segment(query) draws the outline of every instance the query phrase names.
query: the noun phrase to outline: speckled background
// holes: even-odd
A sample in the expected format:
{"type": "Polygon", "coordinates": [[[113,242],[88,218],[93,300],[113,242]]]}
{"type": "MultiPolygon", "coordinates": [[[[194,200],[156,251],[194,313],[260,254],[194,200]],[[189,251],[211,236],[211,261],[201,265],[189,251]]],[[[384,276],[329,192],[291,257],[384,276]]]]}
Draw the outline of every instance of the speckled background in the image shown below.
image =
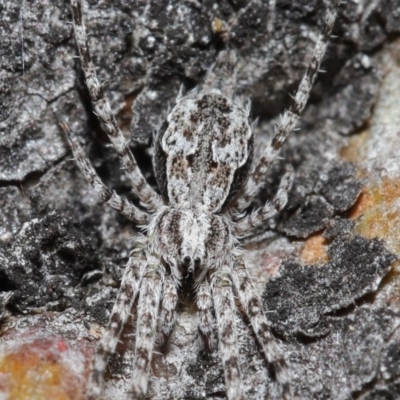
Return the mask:
{"type": "MultiPolygon", "coordinates": [[[[349,1],[342,5],[332,41],[299,128],[288,140],[281,157],[268,174],[268,183],[255,205],[273,196],[287,163],[295,167],[296,179],[287,210],[247,246],[246,259],[274,331],[280,339],[292,368],[295,399],[396,399],[400,397],[400,284],[396,259],[400,253],[400,165],[398,156],[400,145],[400,5],[397,0],[349,1]]],[[[76,167],[58,122],[65,121],[78,135],[97,171],[111,189],[132,198],[129,185],[98,121],[93,114],[74,43],[68,1],[14,1],[0,0],[0,395],[11,399],[82,398],[89,359],[106,323],[137,228],[101,203],[76,167]],[[31,367],[35,380],[18,381],[29,364],[17,354],[30,351],[62,367],[53,383],[40,379],[40,370],[31,367]],[[13,393],[15,384],[23,389],[13,393]]],[[[146,177],[155,185],[151,164],[152,131],[159,126],[182,86],[187,91],[199,84],[221,48],[234,48],[238,55],[238,95],[251,99],[258,143],[267,143],[279,114],[287,106],[307,64],[321,25],[325,1],[277,1],[275,29],[269,34],[267,1],[252,2],[246,9],[244,1],[84,1],[90,48],[106,93],[146,177]],[[217,18],[230,28],[225,32],[212,31],[217,18]]],[[[181,292],[178,321],[165,353],[155,353],[148,399],[222,399],[226,397],[218,354],[202,354],[196,326],[196,310],[189,292],[181,292]]],[[[243,376],[248,399],[276,399],[277,391],[246,321],[239,322],[243,376]]],[[[134,341],[134,322],[126,330],[117,354],[110,361],[104,399],[121,399],[129,379],[134,341]]]]}

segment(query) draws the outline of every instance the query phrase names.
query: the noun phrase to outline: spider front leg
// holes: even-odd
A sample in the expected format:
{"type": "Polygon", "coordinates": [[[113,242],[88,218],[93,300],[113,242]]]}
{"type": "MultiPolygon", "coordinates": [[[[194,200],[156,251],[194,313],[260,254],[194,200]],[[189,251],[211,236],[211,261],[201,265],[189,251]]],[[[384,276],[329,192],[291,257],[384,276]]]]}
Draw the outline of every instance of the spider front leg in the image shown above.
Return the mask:
{"type": "Polygon", "coordinates": [[[101,396],[103,379],[108,360],[110,355],[114,354],[120,336],[131,314],[132,307],[138,292],[140,284],[140,271],[144,267],[146,260],[146,256],[141,248],[132,251],[123,276],[116,300],[114,304],[108,324],[104,333],[97,347],[93,360],[87,388],[86,395],[86,400],[98,400],[101,396]]]}
{"type": "Polygon", "coordinates": [[[148,210],[153,212],[162,205],[161,197],[152,189],[142,174],[124,136],[118,126],[110,105],[105,97],[104,93],[96,74],[87,43],[85,26],[83,20],[80,0],[71,0],[71,5],[76,42],[79,50],[82,68],[86,79],[86,83],[94,108],[95,113],[103,123],[107,134],[115,149],[121,161],[127,175],[131,180],[134,192],[148,210]]]}
{"type": "Polygon", "coordinates": [[[292,398],[292,393],[290,383],[291,377],[289,368],[283,356],[277,341],[272,334],[263,310],[262,304],[256,293],[251,279],[242,258],[238,258],[234,266],[232,276],[232,280],[235,292],[249,320],[254,333],[263,351],[266,360],[268,364],[273,366],[277,382],[279,386],[281,395],[284,400],[288,400],[292,398]]]}
{"type": "Polygon", "coordinates": [[[148,214],[136,207],[124,197],[119,196],[115,192],[111,192],[102,181],[96,172],[89,160],[85,155],[81,146],[80,146],[78,141],[70,131],[67,125],[65,123],[61,126],[67,134],[70,146],[77,164],[82,173],[88,182],[92,185],[99,196],[106,204],[120,213],[125,217],[139,225],[145,225],[148,221],[148,214]]]}
{"type": "Polygon", "coordinates": [[[267,220],[279,214],[280,211],[283,210],[287,203],[288,199],[288,195],[292,187],[294,179],[294,173],[292,168],[288,166],[288,170],[282,178],[280,184],[279,188],[274,198],[271,202],[267,202],[263,207],[255,210],[238,221],[234,222],[233,226],[236,237],[243,238],[251,235],[256,232],[258,228],[264,225],[267,220]]]}
{"type": "Polygon", "coordinates": [[[240,368],[238,338],[236,320],[235,305],[232,288],[232,283],[228,267],[219,267],[211,277],[211,286],[214,308],[217,322],[219,345],[219,351],[224,371],[227,399],[230,400],[243,400],[244,398],[240,368]]]}
{"type": "Polygon", "coordinates": [[[329,41],[330,36],[337,16],[340,0],[333,0],[327,9],[324,21],[324,26],[315,46],[309,65],[301,81],[298,89],[289,108],[285,110],[278,125],[271,142],[264,151],[260,158],[252,169],[248,180],[244,188],[231,204],[228,211],[233,216],[240,216],[247,207],[252,203],[253,199],[265,182],[266,173],[278,154],[288,136],[295,128],[308,100],[310,93],[318,72],[329,41]]]}
{"type": "Polygon", "coordinates": [[[164,268],[156,257],[149,257],[150,261],[146,268],[141,284],[137,310],[138,310],[134,364],[131,381],[129,386],[128,395],[128,399],[135,400],[141,399],[147,392],[148,383],[150,371],[150,365],[154,348],[156,335],[157,321],[165,273],[164,268]]]}

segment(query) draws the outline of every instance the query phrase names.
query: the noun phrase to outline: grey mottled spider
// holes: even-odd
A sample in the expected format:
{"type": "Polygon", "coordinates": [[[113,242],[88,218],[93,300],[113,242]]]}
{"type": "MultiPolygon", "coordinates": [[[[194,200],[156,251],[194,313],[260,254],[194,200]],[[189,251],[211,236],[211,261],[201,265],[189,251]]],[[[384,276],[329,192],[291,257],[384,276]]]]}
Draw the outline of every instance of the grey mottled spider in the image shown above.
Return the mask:
{"type": "Polygon", "coordinates": [[[188,275],[192,277],[198,311],[199,331],[206,347],[211,347],[215,313],[219,344],[219,352],[225,374],[226,392],[228,400],[243,399],[234,295],[237,297],[250,323],[268,364],[272,366],[283,398],[291,398],[290,371],[277,341],[271,333],[260,300],[257,296],[242,257],[239,241],[246,237],[285,207],[292,182],[292,173],[287,173],[283,178],[275,198],[256,211],[245,213],[256,194],[262,188],[267,170],[277,155],[289,133],[293,130],[306,103],[328,43],[340,1],[333,0],[326,13],[324,28],[319,37],[308,68],[289,109],[285,111],[270,144],[257,161],[253,162],[253,135],[249,104],[245,105],[234,95],[235,79],[235,55],[233,51],[221,51],[214,65],[208,73],[202,86],[184,95],[179,95],[173,108],[156,136],[154,154],[154,168],[160,192],[156,192],[145,180],[119,128],[97,78],[88,48],[80,1],[71,0],[76,40],[87,85],[96,114],[102,122],[141,203],[141,209],[105,186],[84,154],[76,138],[69,132],[70,144],[78,166],[86,178],[105,202],[140,227],[148,235],[140,238],[130,255],[108,325],[95,353],[87,389],[87,399],[96,400],[101,397],[103,377],[109,356],[114,353],[121,333],[128,319],[137,297],[137,319],[136,342],[133,372],[128,399],[142,398],[147,391],[150,368],[157,330],[166,338],[171,333],[176,317],[175,312],[181,280],[188,275]]]}

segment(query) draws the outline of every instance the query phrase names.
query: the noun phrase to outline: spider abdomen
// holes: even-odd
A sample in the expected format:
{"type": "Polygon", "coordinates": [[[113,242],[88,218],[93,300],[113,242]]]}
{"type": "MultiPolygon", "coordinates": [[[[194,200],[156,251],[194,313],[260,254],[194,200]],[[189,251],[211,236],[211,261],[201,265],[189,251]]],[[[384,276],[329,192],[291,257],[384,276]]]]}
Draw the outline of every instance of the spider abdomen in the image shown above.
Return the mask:
{"type": "Polygon", "coordinates": [[[237,185],[243,181],[243,172],[246,176],[252,159],[253,143],[252,129],[249,119],[249,112],[238,99],[231,99],[222,94],[219,89],[194,91],[179,100],[167,118],[166,124],[164,124],[165,132],[161,133],[158,138],[155,161],[155,171],[159,170],[157,161],[163,159],[166,166],[163,172],[164,176],[159,178],[171,205],[185,204],[189,207],[194,207],[199,204],[203,204],[207,210],[214,213],[220,211],[233,189],[237,192],[237,185]]]}

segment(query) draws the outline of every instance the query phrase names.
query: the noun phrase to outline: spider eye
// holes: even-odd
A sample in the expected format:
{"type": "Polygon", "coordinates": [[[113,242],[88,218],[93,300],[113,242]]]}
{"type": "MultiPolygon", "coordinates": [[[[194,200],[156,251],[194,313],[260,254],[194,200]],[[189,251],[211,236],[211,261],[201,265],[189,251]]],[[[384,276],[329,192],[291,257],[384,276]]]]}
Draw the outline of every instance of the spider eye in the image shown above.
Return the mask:
{"type": "Polygon", "coordinates": [[[201,262],[201,259],[197,257],[196,259],[195,257],[194,263],[196,267],[200,266],[201,262]]]}
{"type": "Polygon", "coordinates": [[[190,264],[191,260],[192,259],[188,256],[185,256],[183,260],[183,264],[186,266],[188,266],[190,264]]]}

